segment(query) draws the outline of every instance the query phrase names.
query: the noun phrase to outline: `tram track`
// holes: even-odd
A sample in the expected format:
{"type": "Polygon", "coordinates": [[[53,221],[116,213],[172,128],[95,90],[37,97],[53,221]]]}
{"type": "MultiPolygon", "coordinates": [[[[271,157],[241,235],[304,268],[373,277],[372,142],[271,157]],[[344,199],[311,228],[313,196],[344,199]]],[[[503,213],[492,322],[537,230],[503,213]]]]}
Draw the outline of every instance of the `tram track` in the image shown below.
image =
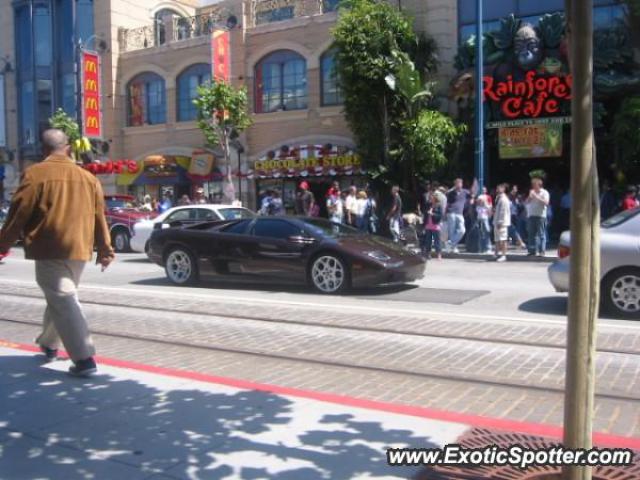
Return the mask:
{"type": "MultiPolygon", "coordinates": [[[[255,315],[245,310],[243,313],[232,313],[204,312],[198,309],[183,308],[150,305],[146,302],[143,306],[131,305],[124,305],[120,302],[104,300],[97,301],[92,299],[83,298],[82,303],[88,305],[131,309],[140,311],[163,312],[170,312],[183,315],[202,315],[231,320],[249,320],[274,324],[281,324],[305,326],[330,329],[334,330],[384,334],[404,335],[409,337],[460,340],[513,346],[536,347],[565,350],[565,343],[546,341],[530,341],[513,338],[502,338],[485,335],[476,335],[472,333],[460,334],[453,331],[439,332],[429,329],[425,331],[410,330],[399,328],[378,327],[355,322],[338,324],[314,320],[310,318],[319,318],[312,315],[300,320],[275,316],[255,315]]],[[[620,354],[636,356],[640,357],[640,348],[636,349],[600,346],[596,349],[600,353],[620,354]]],[[[3,296],[42,300],[42,296],[37,294],[14,293],[10,295],[0,294],[1,299],[3,296]]]]}
{"type": "MultiPolygon", "coordinates": [[[[494,349],[497,357],[504,358],[503,363],[513,362],[513,357],[528,357],[535,363],[542,363],[550,354],[557,364],[564,356],[564,349],[556,346],[524,345],[519,343],[501,344],[485,339],[456,339],[392,332],[381,332],[371,329],[351,329],[320,325],[282,323],[281,328],[272,319],[260,320],[227,316],[192,314],[183,313],[170,326],[163,317],[139,324],[141,318],[150,314],[134,306],[108,306],[91,302],[84,302],[89,311],[89,317],[94,319],[91,329],[94,334],[121,339],[142,341],[155,344],[195,350],[236,354],[258,358],[264,358],[309,365],[322,365],[363,372],[382,372],[433,381],[445,380],[490,386],[514,387],[541,392],[562,392],[563,384],[556,381],[561,369],[557,369],[549,378],[542,382],[515,375],[506,377],[482,371],[483,361],[467,371],[448,367],[448,362],[438,359],[443,352],[441,344],[445,343],[461,356],[468,356],[473,367],[474,353],[494,349]],[[414,363],[398,360],[414,358],[409,351],[424,343],[424,351],[434,350],[414,363]],[[335,356],[323,350],[323,345],[330,345],[340,340],[335,356]],[[246,331],[249,339],[246,343],[233,332],[225,337],[227,330],[246,331]],[[383,351],[382,357],[366,360],[366,351],[383,351]],[[101,317],[96,319],[96,311],[110,309],[101,317]],[[277,341],[277,333],[283,329],[282,344],[277,341]],[[354,350],[353,355],[343,353],[352,345],[354,350]],[[256,341],[256,337],[264,338],[264,345],[256,341]],[[181,331],[191,331],[188,335],[175,334],[181,331]],[[211,330],[211,335],[206,337],[201,333],[211,330]],[[313,344],[316,337],[322,346],[313,344]],[[300,328],[305,330],[304,336],[299,334],[300,328]],[[393,359],[396,350],[399,358],[393,359]],[[528,348],[525,356],[522,351],[528,348]]],[[[622,391],[620,387],[602,386],[597,397],[611,400],[640,401],[634,390],[622,391]]],[[[0,316],[0,321],[39,327],[39,321],[29,319],[29,314],[9,316],[0,316]]],[[[601,352],[608,362],[628,362],[620,356],[632,358],[635,366],[639,354],[601,352]]],[[[152,313],[166,316],[174,313],[156,311],[152,313]]],[[[39,301],[36,310],[40,310],[42,305],[39,301]]],[[[491,362],[494,357],[485,355],[491,362]]],[[[22,298],[28,302],[33,298],[22,298]]]]}

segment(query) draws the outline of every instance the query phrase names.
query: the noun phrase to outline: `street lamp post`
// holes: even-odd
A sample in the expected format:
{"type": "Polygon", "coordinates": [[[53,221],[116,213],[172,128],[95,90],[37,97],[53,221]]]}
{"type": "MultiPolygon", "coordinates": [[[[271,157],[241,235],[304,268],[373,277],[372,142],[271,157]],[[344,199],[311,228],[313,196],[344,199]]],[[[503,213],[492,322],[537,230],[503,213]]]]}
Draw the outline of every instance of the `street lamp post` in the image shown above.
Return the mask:
{"type": "Polygon", "coordinates": [[[483,66],[484,62],[483,55],[483,0],[476,0],[476,7],[477,11],[476,20],[476,74],[475,83],[476,87],[475,124],[475,176],[477,180],[478,188],[478,192],[481,192],[484,185],[484,121],[483,98],[483,66]]]}

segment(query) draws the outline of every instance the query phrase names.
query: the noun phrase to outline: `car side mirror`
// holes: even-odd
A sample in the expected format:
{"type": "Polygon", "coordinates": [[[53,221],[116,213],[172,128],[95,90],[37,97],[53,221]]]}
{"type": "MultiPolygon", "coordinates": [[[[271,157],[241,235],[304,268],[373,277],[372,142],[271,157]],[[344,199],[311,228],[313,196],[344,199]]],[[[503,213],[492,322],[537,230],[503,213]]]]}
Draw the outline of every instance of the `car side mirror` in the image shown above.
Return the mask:
{"type": "Polygon", "coordinates": [[[295,235],[293,236],[288,237],[288,241],[291,243],[306,245],[314,244],[316,240],[314,238],[301,235],[295,235]]]}

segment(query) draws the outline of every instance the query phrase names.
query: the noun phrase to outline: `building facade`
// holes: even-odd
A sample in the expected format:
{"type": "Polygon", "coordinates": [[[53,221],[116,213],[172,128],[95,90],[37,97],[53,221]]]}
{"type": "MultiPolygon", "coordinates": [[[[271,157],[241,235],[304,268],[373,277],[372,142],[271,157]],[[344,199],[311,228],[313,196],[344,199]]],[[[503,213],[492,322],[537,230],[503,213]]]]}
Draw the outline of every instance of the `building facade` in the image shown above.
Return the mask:
{"type": "MultiPolygon", "coordinates": [[[[176,198],[202,186],[213,200],[222,198],[222,179],[230,168],[236,190],[244,204],[255,208],[260,191],[278,189],[290,207],[297,183],[305,179],[320,196],[335,179],[345,185],[366,183],[354,143],[342,111],[342,98],[335,75],[331,30],[337,19],[337,0],[224,0],[206,7],[198,0],[6,0],[0,3],[0,106],[0,158],[4,165],[6,197],[17,184],[20,171],[41,158],[39,135],[57,107],[75,116],[78,103],[78,77],[75,68],[81,47],[99,52],[101,59],[103,137],[97,160],[134,160],[139,166],[135,172],[99,174],[106,191],[159,197],[166,193],[176,198]],[[230,37],[230,82],[248,89],[252,124],[235,142],[231,165],[225,165],[216,146],[206,146],[195,121],[196,112],[192,102],[198,85],[211,79],[212,35],[222,28],[230,37]]],[[[432,36],[438,44],[441,92],[447,93],[450,81],[460,74],[455,55],[475,29],[475,0],[393,0],[397,7],[412,14],[416,30],[432,36]]],[[[486,29],[497,28],[500,19],[511,13],[535,25],[541,15],[563,10],[563,0],[512,0],[486,3],[486,29]]],[[[595,0],[596,25],[611,25],[623,16],[622,6],[617,1],[595,0]]],[[[454,101],[442,104],[444,109],[457,114],[459,107],[454,101]]]]}

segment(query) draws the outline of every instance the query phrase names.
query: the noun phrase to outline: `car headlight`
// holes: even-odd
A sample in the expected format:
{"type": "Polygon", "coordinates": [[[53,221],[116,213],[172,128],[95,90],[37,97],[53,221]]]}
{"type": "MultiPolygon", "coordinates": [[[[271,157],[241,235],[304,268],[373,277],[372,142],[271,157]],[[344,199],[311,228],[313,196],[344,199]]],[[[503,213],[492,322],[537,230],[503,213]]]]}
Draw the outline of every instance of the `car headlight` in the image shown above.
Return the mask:
{"type": "Polygon", "coordinates": [[[383,252],[379,251],[370,251],[365,254],[369,257],[382,262],[386,262],[390,260],[392,258],[391,257],[383,252]]]}

